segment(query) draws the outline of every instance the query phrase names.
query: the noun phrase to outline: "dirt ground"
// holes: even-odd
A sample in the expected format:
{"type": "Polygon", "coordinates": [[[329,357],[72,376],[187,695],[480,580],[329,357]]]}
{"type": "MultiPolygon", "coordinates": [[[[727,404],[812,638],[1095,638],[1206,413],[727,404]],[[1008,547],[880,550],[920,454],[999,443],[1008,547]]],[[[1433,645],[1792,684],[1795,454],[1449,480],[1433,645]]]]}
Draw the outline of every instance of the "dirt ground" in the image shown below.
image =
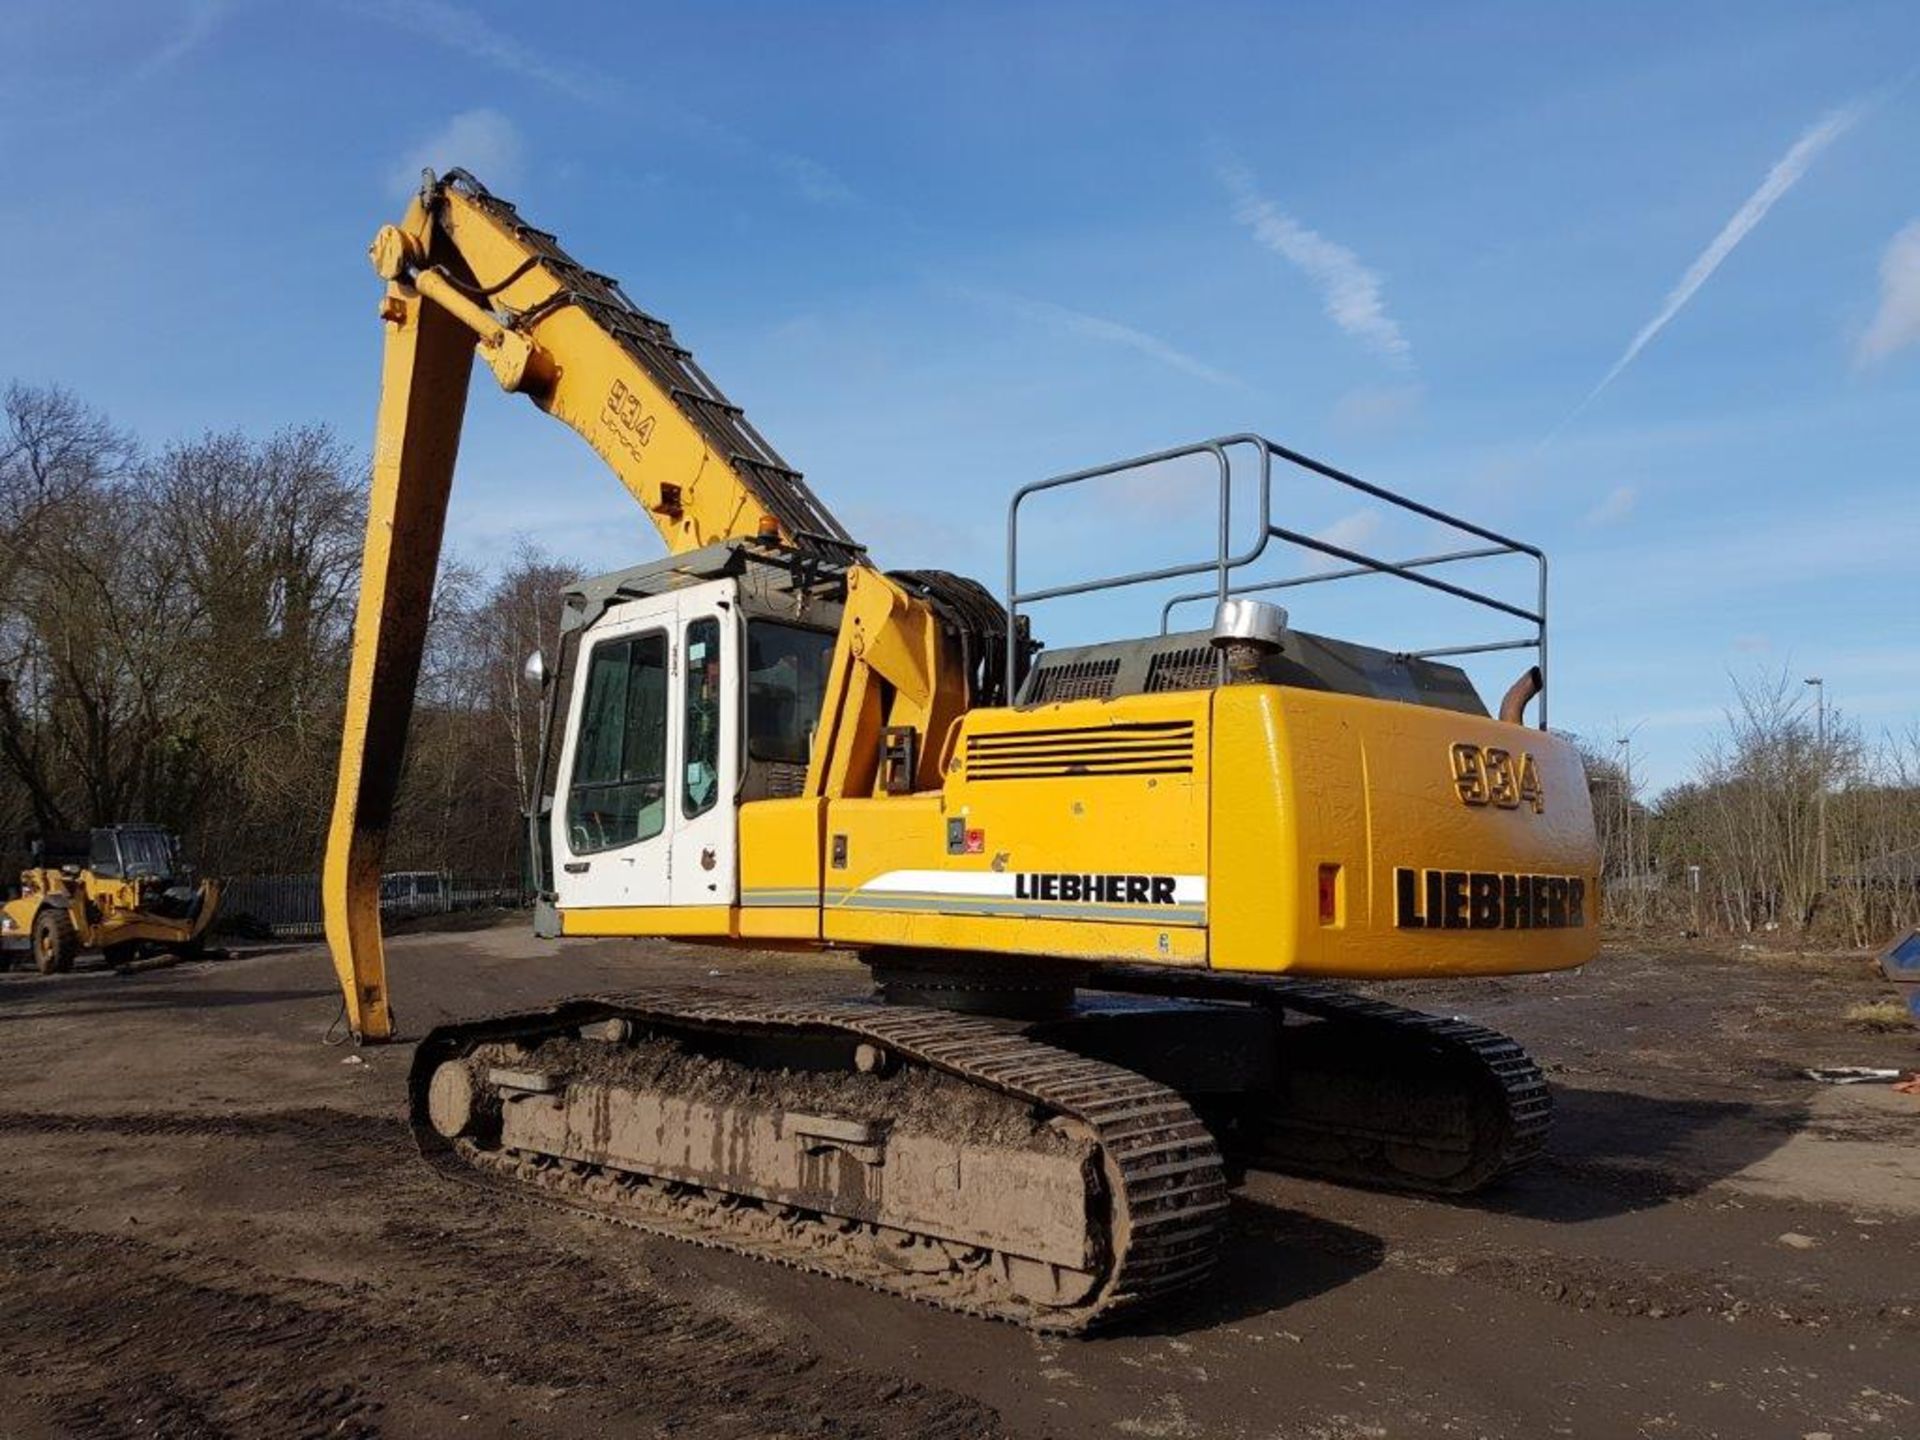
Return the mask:
{"type": "MultiPolygon", "coordinates": [[[[1087,1341],[1057,1341],[446,1186],[414,1161],[400,1116],[407,1048],[328,1048],[337,1000],[323,952],[283,947],[138,973],[0,977],[0,1436],[64,1436],[1309,1437],[1920,1437],[1920,1100],[1879,1087],[1822,1087],[1799,1076],[1805,1064],[1920,1064],[1920,1038],[1849,1029],[1843,1012],[1886,993],[1859,958],[1786,959],[1618,946],[1579,976],[1398,988],[1393,997],[1503,1027],[1535,1049],[1557,1083],[1559,1126],[1547,1161],[1478,1204],[1439,1204],[1258,1175],[1239,1197],[1225,1263],[1206,1292],[1132,1330],[1087,1341]]],[[[860,988],[855,967],[627,942],[575,942],[560,952],[507,927],[394,941],[393,979],[404,1029],[567,993],[682,977],[716,985],[860,988]]]]}

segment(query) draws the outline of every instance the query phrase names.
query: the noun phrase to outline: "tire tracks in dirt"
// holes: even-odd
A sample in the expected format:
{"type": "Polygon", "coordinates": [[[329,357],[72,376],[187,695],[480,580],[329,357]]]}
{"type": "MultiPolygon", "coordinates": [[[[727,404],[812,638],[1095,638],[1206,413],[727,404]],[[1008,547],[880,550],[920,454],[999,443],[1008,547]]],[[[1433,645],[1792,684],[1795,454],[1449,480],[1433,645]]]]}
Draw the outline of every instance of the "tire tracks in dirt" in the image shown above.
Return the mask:
{"type": "MultiPolygon", "coordinates": [[[[1659,1321],[1699,1315],[1725,1321],[1847,1332],[1878,1343],[1891,1334],[1920,1335],[1920,1306],[1899,1300],[1874,1303],[1825,1298],[1785,1282],[1769,1284],[1729,1270],[1657,1265],[1567,1253],[1544,1247],[1403,1238],[1372,1251],[1373,1263],[1446,1281],[1464,1280],[1513,1295],[1546,1300],[1572,1309],[1620,1318],[1659,1321]]],[[[1591,1182],[1599,1177],[1639,1196],[1657,1194],[1677,1199],[1698,1192],[1697,1184],[1656,1172],[1569,1165],[1557,1160],[1549,1163],[1591,1182]]],[[[1236,1216],[1237,1229],[1283,1244],[1328,1249],[1329,1241],[1283,1211],[1245,1211],[1236,1216]]],[[[1366,1254],[1365,1241],[1348,1247],[1356,1254],[1366,1254]]]]}
{"type": "Polygon", "coordinates": [[[232,1114],[55,1114],[0,1112],[0,1132],[13,1141],[104,1134],[164,1143],[184,1136],[226,1141],[241,1155],[270,1144],[278,1167],[292,1141],[304,1172],[287,1178],[308,1207],[348,1206],[367,1215],[370,1245],[356,1256],[359,1277],[335,1284],[117,1234],[47,1224],[27,1198],[0,1198],[0,1352],[61,1433],[184,1440],[261,1434],[350,1440],[451,1429],[486,1434],[515,1423],[532,1433],[818,1436],[873,1440],[907,1434],[938,1440],[982,1440],[1005,1433],[993,1408],[947,1390],[824,1358],[801,1336],[726,1314],[720,1294],[677,1296],[594,1257],[593,1240],[573,1236],[533,1210],[454,1192],[415,1164],[398,1121],[321,1108],[232,1114]],[[369,1259],[381,1267],[378,1281],[364,1279],[369,1259]]]}
{"type": "Polygon", "coordinates": [[[1463,1279],[1520,1295],[1542,1298],[1575,1309],[1625,1318],[1664,1320],[1701,1316],[1732,1322],[1750,1321],[1803,1328],[1848,1330],[1878,1341],[1890,1334],[1920,1335],[1920,1312],[1912,1305],[1889,1303],[1874,1305],[1783,1294],[1731,1277],[1698,1270],[1668,1269],[1611,1259],[1567,1255],[1545,1250],[1458,1254],[1436,1251],[1397,1250],[1388,1252],[1386,1264],[1448,1279],[1463,1279]]]}

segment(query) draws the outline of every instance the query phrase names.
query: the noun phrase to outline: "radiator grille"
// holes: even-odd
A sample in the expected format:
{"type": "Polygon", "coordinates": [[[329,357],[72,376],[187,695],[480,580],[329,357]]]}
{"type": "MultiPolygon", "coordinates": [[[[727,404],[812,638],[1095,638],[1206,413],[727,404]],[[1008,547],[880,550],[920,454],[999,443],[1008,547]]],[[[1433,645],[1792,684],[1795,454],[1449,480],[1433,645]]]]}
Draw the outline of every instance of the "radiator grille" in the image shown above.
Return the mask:
{"type": "Polygon", "coordinates": [[[1184,649],[1156,652],[1151,656],[1144,690],[1149,693],[1185,690],[1213,689],[1218,679],[1218,661],[1215,652],[1206,647],[1193,647],[1184,649]]]}
{"type": "Polygon", "coordinates": [[[1192,774],[1194,762],[1194,722],[1179,720],[971,735],[966,742],[966,773],[969,781],[1014,780],[1110,775],[1131,776],[1192,774]]]}
{"type": "Polygon", "coordinates": [[[1087,699],[1105,699],[1111,696],[1120,663],[1118,657],[1067,662],[1056,666],[1041,665],[1034,678],[1030,703],[1043,703],[1087,699]]]}

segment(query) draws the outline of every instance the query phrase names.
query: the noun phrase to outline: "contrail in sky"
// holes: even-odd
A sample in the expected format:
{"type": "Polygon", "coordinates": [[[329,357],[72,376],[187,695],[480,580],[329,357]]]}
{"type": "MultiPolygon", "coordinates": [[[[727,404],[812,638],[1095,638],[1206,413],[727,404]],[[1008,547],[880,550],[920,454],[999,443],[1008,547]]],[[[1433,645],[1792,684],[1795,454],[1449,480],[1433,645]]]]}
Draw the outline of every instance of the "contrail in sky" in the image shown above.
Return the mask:
{"type": "Polygon", "coordinates": [[[1400,367],[1412,368],[1411,346],[1386,309],[1383,278],[1364,264],[1353,251],[1302,224],[1259,193],[1250,170],[1229,158],[1217,166],[1218,176],[1235,199],[1234,218],[1254,235],[1258,243],[1303,271],[1320,291],[1325,312],[1337,326],[1400,367]]]}
{"type": "Polygon", "coordinates": [[[1088,339],[1131,349],[1176,370],[1217,386],[1250,389],[1240,378],[1217,369],[1157,337],[1104,317],[1078,311],[1054,302],[997,291],[957,286],[948,288],[959,297],[1017,314],[1025,319],[1088,339]]]}
{"type": "Polygon", "coordinates": [[[1774,165],[1754,191],[1695,260],[1667,296],[1659,311],[1638,331],[1619,358],[1581,402],[1542,441],[1543,448],[1598,398],[1625,370],[1701,288],[1734,249],[1809,170],[1819,155],[1856,123],[1866,108],[1859,102],[1831,112],[1806,130],[1774,165]]]}

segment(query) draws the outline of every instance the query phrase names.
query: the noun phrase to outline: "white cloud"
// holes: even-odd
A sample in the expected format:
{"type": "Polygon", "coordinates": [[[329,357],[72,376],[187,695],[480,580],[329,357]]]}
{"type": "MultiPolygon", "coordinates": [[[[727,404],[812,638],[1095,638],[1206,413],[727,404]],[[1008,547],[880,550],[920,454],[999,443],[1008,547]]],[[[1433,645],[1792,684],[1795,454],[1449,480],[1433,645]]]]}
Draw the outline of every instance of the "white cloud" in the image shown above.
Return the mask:
{"type": "Polygon", "coordinates": [[[1132,350],[1168,367],[1217,386],[1246,389],[1243,380],[1217,369],[1157,337],[1113,320],[1080,311],[1050,301],[1030,298],[1004,292],[954,286],[955,295],[1013,313],[1025,319],[1077,337],[1132,350]]]}
{"type": "MultiPolygon", "coordinates": [[[[1365,547],[1381,529],[1382,517],[1378,509],[1364,508],[1352,512],[1313,532],[1314,539],[1357,553],[1365,553],[1365,547]]],[[[1339,557],[1310,552],[1314,559],[1313,569],[1345,567],[1349,562],[1339,557]]]]}
{"type": "Polygon", "coordinates": [[[828,167],[808,157],[780,151],[772,151],[767,154],[768,163],[781,172],[801,197],[816,204],[838,204],[855,198],[850,186],[828,167]]]}
{"type": "Polygon", "coordinates": [[[1331,424],[1338,430],[1349,435],[1372,436],[1395,430],[1418,414],[1425,397],[1425,386],[1413,383],[1394,386],[1360,386],[1346,392],[1338,398],[1331,414],[1331,424]]]}
{"type": "Polygon", "coordinates": [[[1574,410],[1555,429],[1548,441],[1597,399],[1677,315],[1746,236],[1763,220],[1772,207],[1796,185],[1824,150],[1846,133],[1864,113],[1864,106],[1856,103],[1830,113],[1803,132],[1690,266],[1668,294],[1656,314],[1635,334],[1619,358],[1574,410]]]}
{"type": "Polygon", "coordinates": [[[381,20],[470,58],[548,87],[574,100],[601,109],[631,112],[643,110],[647,122],[675,129],[701,143],[744,157],[779,174],[794,192],[811,204],[840,204],[856,198],[850,186],[826,165],[807,156],[764,145],[704,115],[675,105],[655,88],[641,94],[615,75],[560,61],[517,40],[468,7],[449,0],[359,0],[363,7],[381,20]]]}
{"type": "Polygon", "coordinates": [[[1629,485],[1621,485],[1616,487],[1603,499],[1586,513],[1585,522],[1591,526],[1605,526],[1618,523],[1629,516],[1636,505],[1638,496],[1636,487],[1629,485]]]}
{"type": "Polygon", "coordinates": [[[395,196],[406,196],[418,188],[424,168],[442,174],[457,166],[469,170],[490,186],[511,187],[518,179],[526,147],[514,123],[497,111],[483,108],[458,113],[446,125],[411,148],[394,169],[388,182],[395,196]]]}
{"type": "Polygon", "coordinates": [[[1856,358],[1862,364],[1876,363],[1905,347],[1920,341],[1920,220],[1913,221],[1896,234],[1883,255],[1880,267],[1881,294],[1876,314],[1857,345],[1856,358]]]}
{"type": "Polygon", "coordinates": [[[1571,555],[1556,565],[1562,591],[1571,582],[1581,597],[1603,607],[1583,611],[1580,601],[1559,606],[1562,630],[1585,627],[1590,617],[1605,613],[1607,625],[1618,625],[1627,616],[1673,610],[1762,589],[1774,604],[1785,604],[1795,587],[1815,587],[1830,600],[1837,584],[1860,594],[1898,578],[1920,547],[1920,513],[1876,512],[1865,501],[1844,509],[1830,506],[1813,515],[1780,518],[1764,526],[1752,522],[1718,536],[1713,545],[1703,547],[1697,536],[1683,535],[1663,541],[1626,543],[1571,555]]]}
{"type": "Polygon", "coordinates": [[[1354,252],[1296,221],[1260,194],[1249,171],[1230,162],[1219,167],[1219,176],[1235,199],[1234,217],[1264,246],[1302,271],[1319,289],[1325,312],[1341,330],[1399,366],[1412,365],[1411,347],[1385,308],[1382,277],[1361,262],[1354,252]]]}
{"type": "Polygon", "coordinates": [[[366,8],[385,21],[474,59],[541,83],[588,104],[605,105],[613,103],[617,86],[612,80],[594,72],[555,62],[501,31],[478,14],[449,0],[367,0],[366,8]]]}

